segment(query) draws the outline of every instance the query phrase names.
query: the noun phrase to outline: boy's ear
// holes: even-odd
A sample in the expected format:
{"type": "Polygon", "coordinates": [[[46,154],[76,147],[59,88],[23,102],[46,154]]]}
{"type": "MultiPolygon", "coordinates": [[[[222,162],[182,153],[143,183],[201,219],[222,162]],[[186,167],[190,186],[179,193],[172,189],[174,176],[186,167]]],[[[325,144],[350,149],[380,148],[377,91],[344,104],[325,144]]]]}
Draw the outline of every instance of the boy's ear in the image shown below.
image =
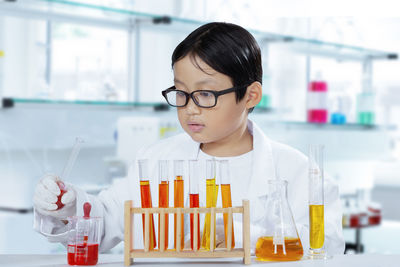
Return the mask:
{"type": "Polygon", "coordinates": [[[249,109],[254,107],[261,101],[262,95],[262,86],[260,82],[256,81],[257,82],[254,82],[247,87],[246,96],[247,94],[246,101],[246,108],[249,109]]]}

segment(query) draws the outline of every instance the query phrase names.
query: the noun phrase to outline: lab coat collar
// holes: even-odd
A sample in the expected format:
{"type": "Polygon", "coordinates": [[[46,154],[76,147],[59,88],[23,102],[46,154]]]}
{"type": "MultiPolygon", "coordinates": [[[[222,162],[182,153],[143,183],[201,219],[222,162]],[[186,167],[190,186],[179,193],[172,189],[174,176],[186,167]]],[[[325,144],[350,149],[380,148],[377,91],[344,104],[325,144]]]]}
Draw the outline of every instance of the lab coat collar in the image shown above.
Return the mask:
{"type": "MultiPolygon", "coordinates": [[[[252,172],[248,178],[250,184],[250,188],[249,192],[254,196],[259,196],[266,195],[267,193],[268,184],[267,181],[272,179],[276,179],[276,173],[271,144],[271,141],[255,123],[248,119],[248,128],[249,132],[253,135],[253,151],[252,172]]],[[[200,143],[196,142],[192,142],[193,146],[188,146],[190,159],[198,159],[200,148],[200,143]]]]}
{"type": "Polygon", "coordinates": [[[266,195],[268,187],[268,180],[276,179],[276,171],[273,156],[271,141],[256,124],[249,120],[248,121],[248,126],[250,131],[252,128],[253,136],[253,158],[252,169],[253,171],[250,180],[251,183],[249,192],[253,195],[258,196],[266,195]]]}

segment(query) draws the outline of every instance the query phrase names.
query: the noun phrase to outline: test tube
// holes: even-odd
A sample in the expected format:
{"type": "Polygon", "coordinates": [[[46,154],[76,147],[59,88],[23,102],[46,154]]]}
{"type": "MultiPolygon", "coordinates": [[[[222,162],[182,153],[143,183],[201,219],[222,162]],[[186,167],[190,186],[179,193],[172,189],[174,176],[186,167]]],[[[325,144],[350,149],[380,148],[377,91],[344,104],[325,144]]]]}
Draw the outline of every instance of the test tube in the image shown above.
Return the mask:
{"type": "MultiPolygon", "coordinates": [[[[222,206],[223,208],[232,207],[231,192],[231,179],[229,169],[229,164],[228,160],[220,160],[222,161],[218,161],[219,165],[219,177],[221,185],[222,206]]],[[[228,243],[228,231],[231,231],[231,248],[232,250],[235,246],[234,231],[233,221],[231,221],[231,225],[232,225],[231,229],[228,230],[228,217],[229,217],[228,213],[224,213],[223,217],[224,219],[225,242],[225,245],[228,249],[227,241],[228,243]]]]}
{"type": "Polygon", "coordinates": [[[322,259],[327,257],[324,249],[324,180],[323,157],[324,146],[320,145],[310,145],[309,150],[309,222],[310,228],[309,232],[310,238],[309,259],[322,259]]]}
{"type": "MultiPolygon", "coordinates": [[[[211,207],[216,207],[217,198],[218,194],[218,184],[216,183],[215,168],[215,160],[207,160],[206,163],[206,207],[210,208],[211,207]]],[[[211,246],[210,247],[211,227],[211,213],[206,213],[202,239],[201,245],[203,249],[210,250],[211,246]]],[[[215,241],[216,234],[216,223],[215,225],[216,220],[215,213],[213,217],[214,232],[214,236],[213,240],[215,241]]],[[[215,242],[214,243],[214,249],[215,247],[215,242]]]]}
{"type": "MultiPolygon", "coordinates": [[[[168,165],[168,161],[166,160],[159,160],[159,203],[158,203],[160,208],[168,208],[169,206],[169,188],[168,165]]],[[[159,213],[158,224],[158,238],[159,242],[158,242],[160,251],[168,248],[168,236],[169,214],[165,214],[164,217],[164,247],[162,248],[161,238],[160,233],[161,233],[160,229],[161,225],[161,216],[159,213]]]]}
{"type": "MultiPolygon", "coordinates": [[[[151,196],[150,183],[148,169],[148,160],[139,160],[138,162],[139,170],[140,186],[141,200],[141,204],[142,208],[152,208],[152,200],[151,196]]],[[[146,239],[146,235],[145,228],[146,230],[145,221],[145,214],[142,214],[143,236],[145,250],[147,250],[146,246],[149,245],[147,249],[152,250],[156,247],[156,241],[155,230],[154,225],[153,214],[150,214],[149,219],[148,225],[149,229],[149,244],[147,244],[146,239]]]]}
{"type": "MultiPolygon", "coordinates": [[[[189,190],[190,204],[190,208],[199,208],[199,174],[200,176],[199,169],[199,162],[196,160],[189,160],[189,190]]],[[[197,225],[195,222],[194,214],[190,214],[190,226],[191,242],[191,246],[192,250],[196,250],[200,248],[200,225],[199,214],[197,214],[197,225]],[[198,244],[195,246],[194,248],[194,244],[198,244]],[[196,241],[195,236],[197,236],[196,241]]]]}
{"type": "MultiPolygon", "coordinates": [[[[184,172],[183,168],[184,162],[183,160],[174,160],[174,174],[175,178],[174,183],[174,207],[177,208],[177,207],[184,208],[184,178],[183,176],[184,172]]],[[[184,247],[184,218],[182,213],[178,219],[178,214],[174,214],[174,247],[176,250],[179,245],[179,250],[182,250],[184,247]],[[180,219],[180,226],[181,230],[180,235],[180,240],[178,240],[178,232],[177,228],[179,219],[180,219]]]]}

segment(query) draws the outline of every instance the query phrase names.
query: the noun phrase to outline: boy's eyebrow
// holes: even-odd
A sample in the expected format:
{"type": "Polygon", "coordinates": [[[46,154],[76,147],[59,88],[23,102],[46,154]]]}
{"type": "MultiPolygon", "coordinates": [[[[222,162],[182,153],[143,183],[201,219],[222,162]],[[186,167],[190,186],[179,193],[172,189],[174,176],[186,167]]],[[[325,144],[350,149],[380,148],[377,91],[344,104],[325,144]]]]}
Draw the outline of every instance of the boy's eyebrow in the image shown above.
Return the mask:
{"type": "MultiPolygon", "coordinates": [[[[197,85],[207,84],[211,83],[214,84],[216,83],[215,80],[211,79],[206,79],[196,82],[197,85]]],[[[174,79],[174,83],[177,83],[185,85],[185,83],[175,78],[174,79]]]]}
{"type": "Polygon", "coordinates": [[[195,83],[200,85],[201,84],[209,84],[210,83],[215,84],[216,83],[215,80],[211,79],[206,79],[202,80],[195,83]]]}

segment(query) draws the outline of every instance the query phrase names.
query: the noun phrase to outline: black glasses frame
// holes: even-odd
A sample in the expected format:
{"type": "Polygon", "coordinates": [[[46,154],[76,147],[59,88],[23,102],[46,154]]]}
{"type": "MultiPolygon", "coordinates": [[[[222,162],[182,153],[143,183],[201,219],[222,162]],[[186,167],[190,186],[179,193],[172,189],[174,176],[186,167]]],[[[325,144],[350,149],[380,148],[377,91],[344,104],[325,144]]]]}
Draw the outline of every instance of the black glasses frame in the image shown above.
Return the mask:
{"type": "Polygon", "coordinates": [[[217,102],[219,96],[233,92],[244,88],[248,86],[249,85],[243,85],[241,86],[237,86],[219,91],[209,90],[197,90],[190,93],[177,89],[176,88],[175,86],[172,86],[162,91],[162,94],[166,100],[169,105],[175,107],[184,107],[188,104],[190,97],[196,105],[202,108],[211,108],[216,106],[217,102]],[[194,96],[192,95],[197,92],[205,92],[212,93],[215,97],[215,101],[214,105],[210,106],[203,106],[199,104],[194,96]],[[172,91],[180,92],[186,95],[186,102],[182,105],[175,105],[171,104],[168,100],[167,94],[172,91]]]}

